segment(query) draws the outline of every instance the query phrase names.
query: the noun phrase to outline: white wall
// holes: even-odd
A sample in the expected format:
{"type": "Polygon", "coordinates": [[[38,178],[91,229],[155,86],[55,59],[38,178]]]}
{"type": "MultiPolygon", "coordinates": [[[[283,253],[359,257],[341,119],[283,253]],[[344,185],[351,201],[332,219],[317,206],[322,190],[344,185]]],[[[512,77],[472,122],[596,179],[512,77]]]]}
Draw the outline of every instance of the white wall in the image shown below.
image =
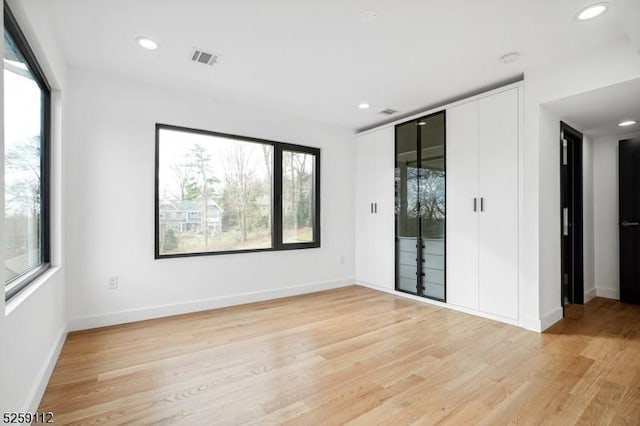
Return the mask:
{"type": "MultiPolygon", "coordinates": [[[[62,182],[63,122],[62,91],[66,81],[66,66],[47,22],[47,16],[30,0],[9,2],[52,87],[52,191],[52,269],[7,303],[0,297],[0,340],[2,344],[0,352],[0,413],[10,411],[34,411],[37,407],[66,334],[64,249],[62,182]]],[[[0,161],[0,176],[5,177],[2,168],[5,161],[0,161]]],[[[0,252],[0,263],[4,264],[4,253],[0,252]]],[[[4,153],[4,140],[0,145],[0,152],[4,153]]],[[[3,106],[0,101],[0,117],[3,106]]]]}
{"type": "Polygon", "coordinates": [[[543,321],[547,318],[560,319],[562,314],[561,303],[561,291],[560,280],[561,270],[557,268],[557,276],[550,276],[548,266],[557,262],[560,266],[560,244],[561,240],[560,217],[560,187],[559,183],[560,171],[559,142],[561,117],[555,114],[541,105],[539,115],[540,167],[545,170],[545,174],[541,172],[540,195],[540,229],[539,242],[541,247],[554,247],[554,250],[540,250],[539,256],[540,280],[540,287],[539,300],[541,312],[540,314],[543,321]],[[544,202],[551,199],[557,203],[557,209],[542,208],[544,202]],[[545,280],[554,280],[558,285],[543,291],[545,280]],[[549,181],[553,181],[553,185],[549,185],[549,181]]]}
{"type": "Polygon", "coordinates": [[[583,137],[583,251],[584,273],[584,301],[585,303],[592,299],[596,294],[595,285],[595,238],[594,234],[595,230],[594,225],[594,150],[592,138],[585,134],[583,137]]]}
{"type": "Polygon", "coordinates": [[[615,136],[615,135],[600,137],[594,140],[594,223],[595,253],[595,264],[594,262],[596,295],[615,299],[619,299],[619,248],[618,207],[618,141],[626,139],[640,137],[640,132],[615,136]]]}
{"type": "Polygon", "coordinates": [[[595,279],[597,296],[619,299],[619,274],[618,213],[618,138],[614,137],[597,138],[594,142],[594,235],[596,243],[595,250],[595,279]]]}
{"type": "Polygon", "coordinates": [[[274,297],[354,283],[354,179],[355,137],[352,131],[254,109],[250,106],[222,105],[213,100],[141,83],[98,75],[81,69],[72,69],[69,74],[73,83],[68,92],[69,110],[67,176],[69,234],[68,306],[72,330],[274,297]],[[154,260],[154,159],[156,122],[293,143],[321,148],[321,201],[322,247],[318,249],[154,260]],[[119,275],[119,289],[107,290],[107,275],[119,275]],[[339,263],[342,255],[346,263],[339,263]]]}
{"type": "Polygon", "coordinates": [[[562,312],[560,304],[560,222],[558,218],[560,208],[558,167],[559,163],[558,134],[558,117],[545,110],[544,104],[558,99],[640,77],[640,57],[628,40],[623,39],[608,46],[568,58],[564,61],[525,72],[525,162],[523,171],[525,182],[525,218],[527,226],[524,234],[521,263],[523,283],[523,298],[527,301],[522,310],[530,328],[545,329],[561,318],[562,312]],[[551,138],[554,127],[556,134],[551,138]]]}

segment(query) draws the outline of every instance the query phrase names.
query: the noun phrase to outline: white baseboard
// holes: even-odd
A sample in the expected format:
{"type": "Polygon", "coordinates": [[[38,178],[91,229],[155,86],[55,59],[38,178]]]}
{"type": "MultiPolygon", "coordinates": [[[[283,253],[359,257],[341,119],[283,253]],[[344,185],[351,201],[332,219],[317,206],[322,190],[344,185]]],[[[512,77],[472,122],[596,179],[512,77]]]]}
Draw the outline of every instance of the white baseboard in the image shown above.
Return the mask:
{"type": "Polygon", "coordinates": [[[543,315],[540,321],[540,332],[544,331],[553,325],[557,322],[563,319],[563,309],[559,306],[553,310],[543,315]]]}
{"type": "Polygon", "coordinates": [[[600,297],[612,299],[619,300],[620,297],[619,290],[613,289],[595,288],[596,293],[596,297],[600,297]]]}
{"type": "Polygon", "coordinates": [[[510,318],[502,317],[484,312],[437,301],[435,300],[413,295],[387,288],[358,282],[357,285],[384,292],[423,303],[428,304],[469,314],[505,323],[512,325],[521,326],[518,321],[510,318]]]}
{"type": "Polygon", "coordinates": [[[583,303],[587,303],[595,297],[596,297],[596,290],[594,287],[593,289],[585,290],[583,299],[583,303]]]}
{"type": "Polygon", "coordinates": [[[262,301],[298,295],[354,285],[355,281],[352,277],[339,280],[299,285],[282,288],[243,293],[168,305],[156,306],[110,313],[87,317],[76,317],[69,320],[68,331],[75,331],[120,324],[152,319],[201,311],[262,301]]]}
{"type": "Polygon", "coordinates": [[[28,400],[28,405],[24,411],[33,413],[37,411],[38,408],[50,379],[64,344],[66,340],[68,327],[66,324],[59,336],[55,345],[50,352],[46,363],[42,368],[39,374],[39,380],[34,384],[31,392],[31,396],[28,400]]]}
{"type": "Polygon", "coordinates": [[[356,282],[356,286],[357,285],[384,292],[396,295],[394,294],[399,293],[393,289],[374,285],[366,283],[358,282],[356,282]]]}
{"type": "Polygon", "coordinates": [[[520,326],[528,330],[540,333],[543,331],[542,328],[542,322],[540,319],[536,318],[532,318],[524,317],[520,326]]]}

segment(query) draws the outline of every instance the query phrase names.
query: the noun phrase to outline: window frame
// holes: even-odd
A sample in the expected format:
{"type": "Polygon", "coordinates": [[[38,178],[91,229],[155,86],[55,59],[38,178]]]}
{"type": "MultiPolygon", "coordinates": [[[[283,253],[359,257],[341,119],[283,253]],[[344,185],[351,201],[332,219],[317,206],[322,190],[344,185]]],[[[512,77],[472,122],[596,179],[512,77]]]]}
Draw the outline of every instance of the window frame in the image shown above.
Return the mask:
{"type": "Polygon", "coordinates": [[[275,223],[279,226],[273,231],[278,236],[279,250],[287,250],[307,248],[311,244],[320,240],[320,154],[317,148],[308,147],[285,143],[280,143],[276,148],[274,155],[274,189],[279,187],[279,192],[274,192],[274,198],[278,197],[275,207],[275,223]],[[282,192],[283,184],[282,180],[283,174],[282,165],[283,151],[314,155],[315,159],[313,171],[314,178],[313,183],[313,198],[314,203],[313,214],[313,242],[309,243],[305,242],[297,243],[283,243],[283,213],[282,192]]]}
{"type": "Polygon", "coordinates": [[[166,124],[155,123],[155,133],[154,220],[154,259],[160,259],[201,256],[209,256],[248,253],[281,251],[316,248],[321,248],[321,204],[320,178],[321,164],[321,149],[317,148],[257,138],[166,124]],[[160,254],[160,219],[159,215],[160,199],[159,164],[160,156],[160,130],[176,131],[209,136],[215,136],[245,142],[258,143],[272,146],[273,150],[273,175],[271,227],[271,247],[266,248],[180,253],[160,254]],[[282,185],[282,159],[283,151],[309,154],[315,156],[313,182],[313,241],[298,243],[283,243],[283,233],[282,185]]]}
{"type": "Polygon", "coordinates": [[[51,267],[50,260],[51,251],[50,242],[50,210],[51,204],[50,193],[51,171],[51,88],[44,73],[19,24],[6,1],[3,3],[4,19],[4,31],[8,32],[28,65],[29,69],[40,89],[42,94],[42,100],[40,144],[41,153],[40,158],[41,175],[40,180],[40,209],[41,231],[40,239],[41,255],[41,260],[39,265],[24,272],[20,275],[8,282],[4,281],[5,301],[9,300],[35,280],[51,267]]]}

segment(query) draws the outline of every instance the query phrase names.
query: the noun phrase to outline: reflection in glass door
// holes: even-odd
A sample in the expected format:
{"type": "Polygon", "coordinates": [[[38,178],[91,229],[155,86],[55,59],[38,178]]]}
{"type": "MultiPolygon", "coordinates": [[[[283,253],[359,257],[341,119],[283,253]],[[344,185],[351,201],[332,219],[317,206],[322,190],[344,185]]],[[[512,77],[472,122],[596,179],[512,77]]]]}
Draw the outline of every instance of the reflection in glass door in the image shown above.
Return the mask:
{"type": "Polygon", "coordinates": [[[395,210],[396,220],[396,289],[405,292],[443,301],[445,300],[445,233],[446,203],[445,146],[445,111],[396,126],[395,210]]]}

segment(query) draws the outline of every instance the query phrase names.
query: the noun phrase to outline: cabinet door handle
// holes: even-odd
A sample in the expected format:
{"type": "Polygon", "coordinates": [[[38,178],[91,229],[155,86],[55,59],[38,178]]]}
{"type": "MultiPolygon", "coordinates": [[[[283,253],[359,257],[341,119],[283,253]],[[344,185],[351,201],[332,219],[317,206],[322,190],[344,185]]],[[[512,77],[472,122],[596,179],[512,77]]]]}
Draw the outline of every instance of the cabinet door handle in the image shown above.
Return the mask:
{"type": "Polygon", "coordinates": [[[477,198],[474,197],[473,202],[473,211],[476,212],[477,210],[477,198]]]}
{"type": "Polygon", "coordinates": [[[621,224],[622,227],[628,227],[639,226],[640,224],[639,222],[635,222],[623,221],[621,224]]]}
{"type": "Polygon", "coordinates": [[[370,213],[373,214],[373,203],[370,203],[370,213]]]}
{"type": "Polygon", "coordinates": [[[480,211],[483,212],[484,210],[484,200],[482,196],[480,199],[480,211]]]}
{"type": "Polygon", "coordinates": [[[374,203],[374,213],[377,214],[377,203],[378,202],[374,203]]]}

